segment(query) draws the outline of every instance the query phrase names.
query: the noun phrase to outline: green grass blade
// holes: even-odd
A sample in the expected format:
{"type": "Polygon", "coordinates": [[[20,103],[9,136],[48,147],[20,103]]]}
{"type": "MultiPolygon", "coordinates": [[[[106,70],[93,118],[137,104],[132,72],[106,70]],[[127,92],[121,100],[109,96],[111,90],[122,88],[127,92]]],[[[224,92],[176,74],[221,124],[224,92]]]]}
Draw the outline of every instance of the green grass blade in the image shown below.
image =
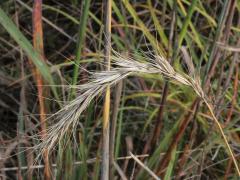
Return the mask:
{"type": "Polygon", "coordinates": [[[142,31],[147,38],[151,43],[156,52],[161,53],[159,54],[165,57],[166,55],[166,53],[164,49],[161,45],[162,44],[157,44],[155,37],[150,33],[148,28],[144,25],[143,21],[139,18],[135,10],[131,4],[130,4],[128,0],[124,0],[123,2],[125,6],[131,15],[138,25],[142,30],[142,31]]]}
{"type": "MultiPolygon", "coordinates": [[[[72,83],[73,86],[77,84],[78,77],[79,71],[79,67],[80,61],[82,54],[82,49],[84,41],[86,29],[87,23],[87,21],[89,13],[90,4],[91,0],[85,0],[83,3],[83,14],[81,15],[79,29],[77,45],[76,50],[76,56],[74,70],[73,74],[72,83]]],[[[76,89],[74,88],[71,94],[71,96],[75,96],[75,91],[76,89]]]]}
{"type": "Polygon", "coordinates": [[[78,156],[80,160],[81,161],[83,162],[80,166],[75,169],[75,174],[76,178],[74,179],[80,179],[87,180],[87,151],[86,147],[87,147],[85,143],[85,134],[84,130],[81,132],[79,132],[79,140],[80,144],[79,142],[78,156]]]}
{"type": "MultiPolygon", "coordinates": [[[[116,159],[118,157],[120,153],[121,141],[122,132],[123,128],[122,130],[123,120],[123,114],[124,102],[126,101],[122,100],[121,106],[119,110],[120,111],[119,113],[119,117],[117,121],[118,121],[117,124],[117,131],[116,138],[115,151],[114,155],[116,159]]],[[[123,95],[122,97],[126,96],[125,95],[124,89],[123,91],[123,95]]]]}
{"type": "MultiPolygon", "coordinates": [[[[18,29],[11,19],[7,16],[5,12],[0,8],[0,23],[7,31],[11,36],[19,45],[24,51],[27,55],[29,57],[40,72],[43,77],[50,85],[54,85],[55,84],[51,74],[50,69],[47,65],[48,64],[44,63],[41,59],[41,56],[34,50],[32,45],[31,44],[27,39],[18,29]]],[[[55,85],[51,87],[56,99],[59,100],[55,85]]]]}
{"type": "Polygon", "coordinates": [[[186,18],[183,24],[181,31],[179,35],[178,43],[178,47],[180,47],[182,44],[184,38],[187,33],[187,29],[191,21],[191,18],[198,0],[193,0],[190,7],[189,7],[186,18]]]}
{"type": "Polygon", "coordinates": [[[163,28],[159,22],[159,21],[154,10],[154,7],[152,5],[151,0],[148,0],[149,9],[151,14],[151,16],[153,20],[154,24],[159,35],[160,36],[164,46],[166,47],[164,48],[168,48],[168,39],[165,33],[164,32],[163,28]]]}
{"type": "Polygon", "coordinates": [[[170,161],[168,166],[166,170],[166,173],[164,177],[164,180],[168,180],[171,179],[172,171],[173,173],[174,164],[177,154],[176,147],[175,147],[172,153],[170,161]]]}

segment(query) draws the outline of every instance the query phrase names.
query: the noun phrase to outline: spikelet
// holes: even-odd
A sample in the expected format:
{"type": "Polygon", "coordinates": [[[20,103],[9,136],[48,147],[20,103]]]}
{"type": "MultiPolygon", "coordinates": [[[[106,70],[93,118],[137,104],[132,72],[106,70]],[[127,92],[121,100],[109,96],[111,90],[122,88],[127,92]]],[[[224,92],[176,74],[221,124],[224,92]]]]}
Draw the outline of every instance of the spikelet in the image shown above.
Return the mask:
{"type": "Polygon", "coordinates": [[[213,119],[219,130],[223,138],[233,160],[236,168],[239,174],[240,174],[235,157],[234,156],[226,137],[222,129],[220,124],[214,114],[211,106],[201,87],[200,79],[194,72],[194,67],[190,60],[186,63],[191,71],[190,75],[185,74],[176,72],[169,62],[163,57],[158,55],[154,55],[153,58],[148,58],[146,62],[141,62],[129,57],[125,57],[113,50],[113,54],[111,58],[112,66],[113,66],[110,71],[93,72],[89,82],[85,84],[79,85],[73,88],[77,89],[79,95],[60,110],[49,118],[54,118],[56,123],[55,123],[47,129],[47,135],[46,139],[39,144],[37,148],[39,148],[43,153],[45,149],[52,150],[56,144],[63,138],[65,134],[70,132],[74,133],[78,124],[80,123],[79,120],[82,113],[88,106],[93,99],[97,96],[103,93],[108,86],[113,86],[121,80],[125,78],[130,75],[136,75],[144,73],[147,74],[160,74],[165,77],[176,81],[184,85],[190,86],[199,97],[204,101],[212,115],[213,119]]]}

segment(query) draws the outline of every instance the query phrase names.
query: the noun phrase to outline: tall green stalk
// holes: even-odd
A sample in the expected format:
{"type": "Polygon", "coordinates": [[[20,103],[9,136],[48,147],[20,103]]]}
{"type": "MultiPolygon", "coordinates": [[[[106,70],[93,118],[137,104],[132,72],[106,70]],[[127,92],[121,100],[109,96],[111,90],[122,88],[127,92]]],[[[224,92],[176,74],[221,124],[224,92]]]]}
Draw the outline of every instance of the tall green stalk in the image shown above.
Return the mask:
{"type": "MultiPolygon", "coordinates": [[[[82,54],[82,50],[85,37],[86,30],[87,24],[87,20],[89,15],[89,11],[90,5],[91,0],[84,0],[83,3],[82,9],[83,11],[80,17],[80,22],[79,27],[78,38],[76,50],[75,64],[73,74],[72,81],[72,85],[75,86],[77,83],[79,71],[79,67],[82,54]]],[[[76,90],[74,87],[73,89],[70,96],[71,96],[72,99],[76,94],[76,90]]]]}

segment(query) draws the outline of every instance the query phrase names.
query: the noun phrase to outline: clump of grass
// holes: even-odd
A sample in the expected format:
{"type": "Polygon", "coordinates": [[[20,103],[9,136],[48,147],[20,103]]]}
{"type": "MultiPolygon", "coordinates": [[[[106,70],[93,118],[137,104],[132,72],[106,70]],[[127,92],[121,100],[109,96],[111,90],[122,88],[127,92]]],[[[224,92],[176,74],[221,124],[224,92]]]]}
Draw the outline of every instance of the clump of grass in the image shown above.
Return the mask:
{"type": "MultiPolygon", "coordinates": [[[[157,55],[152,55],[152,58],[146,58],[146,62],[141,62],[137,60],[130,57],[126,57],[113,50],[113,55],[111,56],[112,66],[111,70],[109,71],[93,72],[89,82],[85,84],[78,85],[71,88],[76,88],[79,95],[73,100],[59,111],[51,117],[58,121],[47,129],[47,137],[38,147],[42,152],[46,149],[50,150],[54,148],[55,144],[62,139],[65,134],[70,131],[74,134],[77,126],[80,122],[79,121],[80,116],[94,98],[105,91],[108,86],[113,86],[121,80],[131,75],[148,74],[161,74],[166,78],[170,80],[174,80],[181,84],[191,87],[194,91],[204,102],[208,108],[215,123],[222,136],[233,161],[235,165],[237,171],[240,176],[239,168],[236,160],[229,144],[227,138],[224,133],[220,123],[214,114],[212,106],[209,102],[207,97],[202,90],[200,80],[198,76],[194,75],[196,73],[191,73],[191,76],[184,73],[180,73],[175,70],[166,59],[161,56],[157,55]]],[[[194,72],[193,66],[188,63],[189,69],[194,72]]]]}

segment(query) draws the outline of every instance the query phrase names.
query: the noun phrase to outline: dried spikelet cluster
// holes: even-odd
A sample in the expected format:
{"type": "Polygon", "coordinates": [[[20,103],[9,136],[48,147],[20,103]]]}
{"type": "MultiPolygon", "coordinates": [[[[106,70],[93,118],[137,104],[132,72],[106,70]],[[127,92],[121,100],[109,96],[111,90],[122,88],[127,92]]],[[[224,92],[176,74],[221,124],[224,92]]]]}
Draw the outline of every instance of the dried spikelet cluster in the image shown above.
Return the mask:
{"type": "MultiPolygon", "coordinates": [[[[113,68],[109,71],[105,71],[93,73],[88,83],[74,87],[77,89],[79,95],[72,101],[59,111],[52,116],[57,122],[47,129],[47,138],[37,147],[43,152],[45,148],[51,150],[58,141],[62,139],[66,132],[70,132],[74,133],[78,124],[81,113],[86,109],[89,104],[95,97],[104,92],[107,86],[111,86],[130,75],[135,75],[143,73],[150,74],[160,74],[167,78],[174,80],[182,84],[192,87],[196,94],[205,102],[209,109],[215,122],[221,133],[233,159],[235,164],[236,163],[235,159],[227,140],[220,125],[213,112],[201,87],[199,78],[191,73],[191,77],[190,75],[177,73],[167,60],[161,56],[152,56],[155,58],[148,58],[146,62],[140,62],[134,59],[129,57],[125,57],[121,55],[115,51],[113,51],[113,55],[111,57],[113,68]]],[[[191,70],[193,71],[193,65],[190,66],[191,70]]]]}
{"type": "Polygon", "coordinates": [[[79,122],[79,118],[82,112],[86,109],[89,104],[93,99],[104,91],[108,85],[112,86],[119,81],[132,74],[146,73],[149,74],[159,73],[168,78],[173,79],[185,85],[192,86],[196,92],[199,96],[203,97],[203,92],[199,83],[192,78],[186,75],[187,74],[182,75],[176,72],[166,59],[160,56],[154,56],[154,58],[149,58],[147,62],[140,62],[131,58],[127,58],[121,55],[115,51],[113,51],[112,62],[113,68],[109,71],[105,71],[93,73],[88,83],[74,87],[77,89],[79,95],[72,101],[59,111],[50,117],[55,119],[56,123],[49,127],[47,131],[47,136],[46,140],[41,143],[40,146],[41,149],[46,149],[44,148],[52,149],[57,142],[63,137],[66,132],[70,130],[70,131],[74,132],[79,122]]]}

